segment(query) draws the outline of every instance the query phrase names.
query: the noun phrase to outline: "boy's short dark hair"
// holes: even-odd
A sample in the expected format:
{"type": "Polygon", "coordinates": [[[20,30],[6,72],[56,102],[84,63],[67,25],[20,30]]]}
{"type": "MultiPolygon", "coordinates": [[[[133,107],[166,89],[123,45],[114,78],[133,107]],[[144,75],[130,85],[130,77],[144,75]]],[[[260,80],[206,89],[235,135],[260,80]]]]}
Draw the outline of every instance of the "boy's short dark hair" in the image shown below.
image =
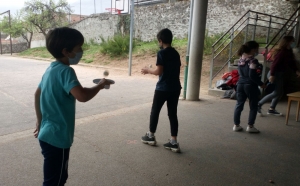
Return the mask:
{"type": "Polygon", "coordinates": [[[47,50],[51,53],[54,58],[61,58],[65,56],[62,53],[62,51],[65,47],[68,52],[71,52],[74,48],[74,47],[78,45],[82,45],[84,42],[84,38],[83,36],[78,30],[66,27],[62,27],[60,28],[56,28],[52,30],[49,31],[46,37],[46,44],[47,50]]]}
{"type": "Polygon", "coordinates": [[[157,35],[157,39],[162,41],[162,43],[168,44],[172,44],[173,35],[171,31],[172,30],[167,29],[169,28],[164,28],[166,29],[163,29],[160,31],[159,32],[157,35]]]}

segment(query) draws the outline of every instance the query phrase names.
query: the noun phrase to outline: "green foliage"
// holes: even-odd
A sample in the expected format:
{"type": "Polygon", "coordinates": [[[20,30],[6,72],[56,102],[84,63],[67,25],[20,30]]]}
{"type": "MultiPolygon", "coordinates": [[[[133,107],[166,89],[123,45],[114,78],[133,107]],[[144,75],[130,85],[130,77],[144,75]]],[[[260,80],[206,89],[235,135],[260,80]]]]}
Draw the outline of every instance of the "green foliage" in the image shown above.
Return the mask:
{"type": "Polygon", "coordinates": [[[93,59],[87,59],[83,61],[86,63],[92,63],[93,61],[93,59]]]}
{"type": "Polygon", "coordinates": [[[28,49],[18,54],[21,56],[31,56],[35,57],[48,58],[53,58],[53,57],[48,51],[46,48],[47,47],[36,47],[38,48],[34,48],[28,49]]]}
{"type": "Polygon", "coordinates": [[[12,38],[23,37],[21,38],[25,39],[28,45],[29,48],[30,46],[30,44],[33,33],[33,28],[32,24],[31,24],[25,20],[22,19],[20,14],[17,12],[15,16],[11,16],[10,23],[9,25],[9,20],[8,16],[4,16],[0,23],[0,30],[5,33],[8,34],[10,34],[12,38]],[[29,35],[27,34],[28,32],[29,34],[29,35]]]}
{"type": "MultiPolygon", "coordinates": [[[[102,37],[100,37],[102,42],[101,41],[100,47],[101,45],[100,52],[107,55],[109,55],[112,57],[125,56],[129,53],[130,38],[129,35],[123,36],[119,35],[115,35],[113,38],[106,40],[102,37]]],[[[135,46],[135,40],[133,43],[133,49],[135,46]]]]}
{"type": "Polygon", "coordinates": [[[188,38],[180,39],[174,38],[172,43],[172,47],[173,46],[176,48],[182,48],[187,46],[188,42],[188,38]]]}
{"type": "Polygon", "coordinates": [[[155,54],[159,51],[158,42],[155,40],[149,42],[137,41],[136,42],[136,47],[134,51],[136,53],[139,55],[150,54],[154,55],[155,54]]]}
{"type": "MultiPolygon", "coordinates": [[[[137,46],[135,50],[133,51],[139,55],[144,55],[146,53],[151,55],[158,54],[156,53],[160,50],[158,45],[158,41],[156,39],[148,42],[139,41],[136,41],[136,46],[137,46]]],[[[174,38],[172,42],[172,46],[177,49],[186,49],[188,41],[188,39],[187,38],[181,39],[174,38]]]]}
{"type": "Polygon", "coordinates": [[[97,45],[97,44],[94,39],[91,38],[89,41],[89,44],[92,45],[97,45]]]}
{"type": "Polygon", "coordinates": [[[209,36],[208,33],[208,32],[207,30],[205,34],[204,47],[204,55],[210,55],[212,52],[212,45],[223,35],[222,33],[209,36]]]}
{"type": "Polygon", "coordinates": [[[81,60],[86,63],[92,63],[94,61],[95,57],[95,55],[99,53],[99,50],[100,46],[96,44],[92,44],[84,43],[82,47],[83,51],[84,51],[83,56],[83,58],[81,60]]]}
{"type": "Polygon", "coordinates": [[[0,29],[3,33],[10,34],[11,34],[12,37],[18,37],[23,33],[23,29],[22,26],[18,20],[11,18],[11,26],[10,26],[8,17],[6,16],[1,20],[0,25],[0,29]]]}
{"type": "Polygon", "coordinates": [[[35,28],[39,31],[45,36],[48,29],[67,25],[67,22],[66,15],[72,12],[70,6],[67,1],[68,0],[59,0],[56,4],[54,0],[29,0],[25,2],[25,6],[22,11],[24,12],[24,16],[27,21],[34,25],[35,28]]]}
{"type": "Polygon", "coordinates": [[[90,49],[90,45],[87,43],[83,43],[82,47],[83,51],[86,51],[90,49]]]}

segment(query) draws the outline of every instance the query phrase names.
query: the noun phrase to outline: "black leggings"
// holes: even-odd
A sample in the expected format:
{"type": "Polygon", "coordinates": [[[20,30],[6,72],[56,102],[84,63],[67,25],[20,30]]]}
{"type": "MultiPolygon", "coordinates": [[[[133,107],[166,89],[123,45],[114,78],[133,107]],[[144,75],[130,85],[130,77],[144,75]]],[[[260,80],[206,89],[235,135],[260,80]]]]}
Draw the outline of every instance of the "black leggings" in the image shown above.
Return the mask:
{"type": "Polygon", "coordinates": [[[159,116],[161,109],[165,102],[166,100],[167,102],[167,107],[171,130],[171,136],[177,136],[178,130],[178,124],[177,111],[178,101],[180,94],[180,90],[176,91],[160,91],[156,90],[154,96],[153,101],[150,118],[150,132],[154,133],[156,132],[159,116]]]}

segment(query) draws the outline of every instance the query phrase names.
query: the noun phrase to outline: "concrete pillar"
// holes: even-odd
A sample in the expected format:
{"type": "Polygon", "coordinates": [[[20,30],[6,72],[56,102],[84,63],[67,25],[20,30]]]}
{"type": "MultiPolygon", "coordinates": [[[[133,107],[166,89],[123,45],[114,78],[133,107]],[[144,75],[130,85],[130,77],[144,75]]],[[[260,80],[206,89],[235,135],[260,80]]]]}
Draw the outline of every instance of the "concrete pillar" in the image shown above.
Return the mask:
{"type": "Polygon", "coordinates": [[[196,0],[194,1],[193,12],[192,25],[191,40],[189,64],[188,73],[187,89],[187,93],[186,100],[195,101],[199,101],[200,85],[201,75],[204,44],[206,25],[206,19],[208,4],[208,0],[196,0]]]}

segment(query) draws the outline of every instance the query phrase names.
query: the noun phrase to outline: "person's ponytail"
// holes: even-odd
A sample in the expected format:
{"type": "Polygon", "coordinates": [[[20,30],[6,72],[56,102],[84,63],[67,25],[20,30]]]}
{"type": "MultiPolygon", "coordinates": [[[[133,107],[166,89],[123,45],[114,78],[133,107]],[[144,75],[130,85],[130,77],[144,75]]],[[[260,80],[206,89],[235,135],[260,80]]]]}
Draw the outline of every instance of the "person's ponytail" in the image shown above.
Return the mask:
{"type": "Polygon", "coordinates": [[[259,48],[259,44],[255,41],[249,41],[247,42],[240,47],[237,54],[240,56],[241,56],[245,53],[247,54],[251,52],[251,50],[259,48]]]}
{"type": "Polygon", "coordinates": [[[241,56],[245,53],[249,53],[251,51],[248,46],[247,47],[244,43],[239,49],[238,51],[238,55],[241,56]]]}

